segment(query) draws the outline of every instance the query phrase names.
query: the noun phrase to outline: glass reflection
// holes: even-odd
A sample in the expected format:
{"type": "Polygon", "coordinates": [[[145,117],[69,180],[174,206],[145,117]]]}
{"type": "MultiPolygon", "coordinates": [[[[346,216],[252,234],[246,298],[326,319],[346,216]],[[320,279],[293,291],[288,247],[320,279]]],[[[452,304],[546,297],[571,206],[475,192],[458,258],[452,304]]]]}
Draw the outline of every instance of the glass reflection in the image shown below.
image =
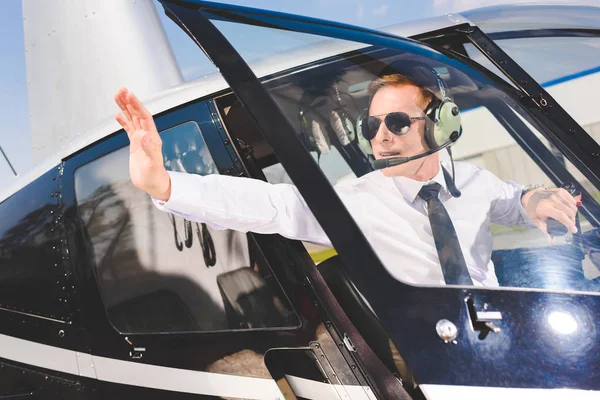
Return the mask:
{"type": "Polygon", "coordinates": [[[577,331],[578,327],[577,321],[575,319],[571,314],[563,311],[552,311],[548,316],[548,323],[551,328],[557,333],[563,335],[568,335],[573,333],[577,331]]]}
{"type": "MultiPolygon", "coordinates": [[[[114,326],[121,332],[176,332],[260,328],[296,325],[298,319],[273,279],[271,271],[255,244],[245,233],[228,230],[216,230],[158,210],[148,195],[134,187],[129,179],[128,170],[129,147],[124,147],[79,168],[74,175],[79,212],[88,238],[88,250],[94,264],[97,282],[109,317],[114,326]]],[[[165,163],[170,170],[204,175],[217,172],[216,167],[196,122],[188,122],[162,132],[165,163]]]]}

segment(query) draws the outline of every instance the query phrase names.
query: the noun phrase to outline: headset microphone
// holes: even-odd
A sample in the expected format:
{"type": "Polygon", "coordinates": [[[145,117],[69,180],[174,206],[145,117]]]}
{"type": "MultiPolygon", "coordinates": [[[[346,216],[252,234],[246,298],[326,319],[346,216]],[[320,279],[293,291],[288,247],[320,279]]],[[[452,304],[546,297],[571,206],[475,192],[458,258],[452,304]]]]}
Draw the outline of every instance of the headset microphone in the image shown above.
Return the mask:
{"type": "Polygon", "coordinates": [[[436,149],[428,151],[412,157],[398,157],[376,160],[370,162],[374,170],[377,170],[403,164],[413,160],[425,157],[443,149],[447,147],[452,163],[452,175],[442,166],[443,173],[447,188],[451,195],[455,198],[459,198],[461,195],[461,191],[457,188],[455,183],[454,164],[451,150],[449,146],[453,142],[448,142],[436,149]]]}
{"type": "Polygon", "coordinates": [[[395,157],[371,161],[372,168],[376,170],[391,167],[402,164],[421,158],[428,156],[448,147],[448,146],[454,142],[448,141],[441,146],[436,148],[414,156],[408,157],[395,157]]]}
{"type": "Polygon", "coordinates": [[[415,156],[407,157],[396,157],[371,161],[372,168],[376,170],[391,167],[409,162],[410,161],[428,156],[438,151],[439,149],[434,150],[430,150],[424,153],[415,156]]]}

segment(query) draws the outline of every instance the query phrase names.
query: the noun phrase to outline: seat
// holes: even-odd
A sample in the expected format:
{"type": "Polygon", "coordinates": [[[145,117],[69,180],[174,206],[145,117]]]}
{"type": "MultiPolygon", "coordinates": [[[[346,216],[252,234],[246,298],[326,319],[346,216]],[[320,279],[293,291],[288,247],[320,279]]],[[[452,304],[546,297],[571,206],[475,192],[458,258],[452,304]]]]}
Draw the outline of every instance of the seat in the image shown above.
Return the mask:
{"type": "Polygon", "coordinates": [[[110,319],[116,328],[123,332],[149,333],[152,332],[173,332],[196,331],[201,330],[201,328],[185,304],[176,292],[166,289],[161,289],[150,293],[127,300],[109,308],[107,311],[110,319]]]}
{"type": "Polygon", "coordinates": [[[318,269],[332,292],[350,320],[369,346],[391,372],[399,375],[402,379],[404,388],[411,391],[415,386],[414,379],[401,358],[397,355],[396,363],[390,346],[391,342],[387,333],[381,325],[377,317],[367,304],[346,273],[343,268],[343,263],[337,254],[319,264],[318,269]]]}
{"type": "Polygon", "coordinates": [[[218,275],[217,282],[224,303],[230,329],[237,329],[288,326],[293,320],[296,315],[282,307],[277,307],[276,294],[263,278],[255,271],[247,266],[218,275]]]}

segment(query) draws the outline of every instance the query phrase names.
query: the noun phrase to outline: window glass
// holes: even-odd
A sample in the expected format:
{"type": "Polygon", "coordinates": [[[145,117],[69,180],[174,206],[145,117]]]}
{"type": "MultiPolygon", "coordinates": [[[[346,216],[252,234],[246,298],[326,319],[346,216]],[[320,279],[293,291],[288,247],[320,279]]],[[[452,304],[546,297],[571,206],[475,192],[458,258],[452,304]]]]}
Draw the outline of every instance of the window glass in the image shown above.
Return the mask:
{"type": "Polygon", "coordinates": [[[58,167],[55,167],[18,191],[8,198],[0,202],[0,309],[14,311],[50,319],[66,321],[70,319],[70,291],[65,289],[73,285],[71,272],[68,263],[64,261],[66,249],[62,246],[64,234],[58,219],[61,213],[57,196],[53,195],[60,189],[57,183],[58,167]]]}
{"type": "MultiPolygon", "coordinates": [[[[437,285],[446,283],[437,249],[426,202],[417,195],[424,181],[434,180],[442,185],[440,197],[452,221],[470,278],[475,285],[525,287],[598,291],[599,268],[590,261],[591,250],[600,244],[594,238],[600,216],[595,198],[597,191],[545,138],[547,131],[511,98],[480,73],[437,53],[409,43],[396,49],[367,46],[359,43],[331,40],[318,47],[323,60],[303,65],[307,52],[289,52],[286,59],[296,61],[297,67],[263,78],[263,84],[286,116],[300,140],[321,168],[392,276],[410,284],[437,285]],[[542,184],[552,188],[571,181],[585,198],[577,219],[588,222],[579,227],[586,235],[558,234],[553,241],[538,229],[520,201],[525,184],[542,184]],[[461,136],[453,146],[456,185],[461,195],[452,195],[452,164],[446,150],[391,168],[373,171],[373,160],[417,155],[435,147],[434,138],[444,138],[438,145],[448,140],[453,129],[445,130],[442,125],[450,127],[457,121],[447,115],[444,120],[424,110],[435,102],[421,101],[422,93],[389,89],[406,88],[407,83],[383,84],[374,98],[368,86],[375,80],[396,73],[425,84],[431,93],[439,95],[446,89],[460,111],[461,136]],[[392,134],[393,119],[385,123],[371,142],[362,136],[365,114],[383,114],[377,126],[382,127],[385,116],[398,110],[413,118],[407,133],[392,134]],[[449,179],[445,178],[439,163],[448,171],[449,179]],[[434,70],[442,81],[436,80],[434,70]]],[[[291,182],[258,133],[252,137],[246,124],[243,129],[225,112],[225,122],[232,135],[243,134],[251,145],[261,149],[257,158],[268,180],[275,184],[291,182]]],[[[311,215],[300,213],[297,218],[303,221],[311,215]]]]}
{"type": "MultiPolygon", "coordinates": [[[[595,110],[596,94],[591,88],[597,88],[600,84],[600,37],[571,37],[549,36],[547,37],[536,37],[505,39],[498,39],[494,42],[500,47],[540,84],[547,90],[550,94],[596,141],[600,141],[600,118],[595,110]]],[[[486,67],[505,79],[505,75],[501,73],[471,43],[464,46],[469,56],[486,67]]],[[[503,36],[502,32],[495,35],[503,36]]]]}
{"type": "MultiPolygon", "coordinates": [[[[244,233],[227,230],[216,230],[157,209],[147,195],[133,186],[128,177],[129,147],[124,147],[80,167],[75,174],[76,193],[80,215],[88,237],[90,250],[100,291],[110,320],[119,331],[144,333],[155,332],[211,331],[218,330],[281,327],[297,325],[297,318],[281,289],[276,282],[271,270],[251,236],[244,233]]],[[[169,170],[204,175],[218,172],[196,122],[187,122],[161,132],[165,165],[169,170]]]]}

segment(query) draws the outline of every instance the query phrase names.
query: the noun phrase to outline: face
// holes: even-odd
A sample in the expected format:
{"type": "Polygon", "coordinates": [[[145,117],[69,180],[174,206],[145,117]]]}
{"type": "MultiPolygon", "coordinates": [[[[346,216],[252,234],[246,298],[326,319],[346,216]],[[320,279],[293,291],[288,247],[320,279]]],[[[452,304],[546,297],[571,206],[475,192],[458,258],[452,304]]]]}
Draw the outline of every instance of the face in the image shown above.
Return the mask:
{"type": "MultiPolygon", "coordinates": [[[[395,157],[408,157],[420,154],[429,150],[424,138],[425,120],[413,120],[408,134],[401,136],[397,136],[388,130],[383,120],[385,116],[380,116],[382,122],[376,135],[371,141],[373,152],[376,159],[381,159],[395,157]]],[[[369,111],[369,115],[379,115],[399,111],[407,113],[411,117],[418,117],[424,115],[421,95],[418,87],[411,85],[404,85],[394,86],[388,85],[378,90],[373,99],[369,111]]],[[[437,174],[439,167],[439,154],[435,153],[425,157],[392,167],[383,169],[382,173],[386,176],[403,176],[418,180],[428,180],[437,174]]]]}

